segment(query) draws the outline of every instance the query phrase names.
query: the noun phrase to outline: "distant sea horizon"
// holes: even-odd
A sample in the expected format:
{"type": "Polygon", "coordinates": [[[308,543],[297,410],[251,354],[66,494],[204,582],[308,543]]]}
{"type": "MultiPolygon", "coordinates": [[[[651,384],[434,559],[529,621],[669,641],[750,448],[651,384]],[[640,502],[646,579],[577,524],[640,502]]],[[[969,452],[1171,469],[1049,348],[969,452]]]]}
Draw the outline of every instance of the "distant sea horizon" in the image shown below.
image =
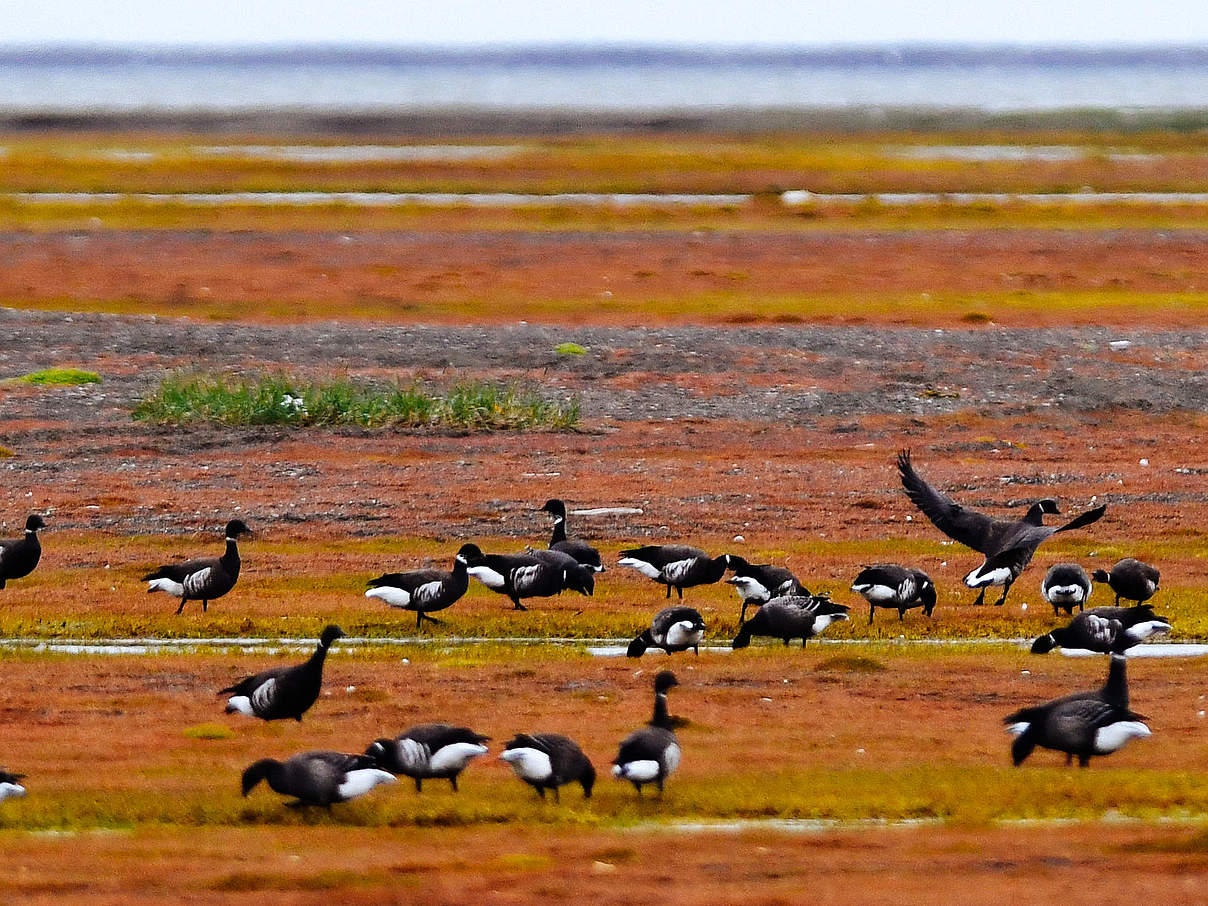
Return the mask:
{"type": "Polygon", "coordinates": [[[1208,109],[1208,46],[1065,46],[977,45],[758,46],[590,45],[484,46],[480,47],[295,45],[283,46],[201,47],[78,45],[0,47],[0,113],[213,112],[257,110],[399,112],[457,109],[610,112],[622,111],[895,108],[1033,112],[1069,109],[1159,110],[1208,109]]]}

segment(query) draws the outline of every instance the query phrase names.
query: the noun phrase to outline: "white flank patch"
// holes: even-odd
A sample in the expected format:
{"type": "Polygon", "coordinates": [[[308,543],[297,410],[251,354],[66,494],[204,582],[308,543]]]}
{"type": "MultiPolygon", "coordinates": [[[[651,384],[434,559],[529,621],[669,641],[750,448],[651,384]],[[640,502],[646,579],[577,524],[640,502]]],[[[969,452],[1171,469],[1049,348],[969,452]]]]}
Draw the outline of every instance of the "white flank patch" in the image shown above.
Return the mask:
{"type": "Polygon", "coordinates": [[[10,798],[18,798],[26,795],[26,790],[22,785],[14,783],[4,782],[0,784],[0,801],[10,798]]]}
{"type": "Polygon", "coordinates": [[[704,635],[703,630],[694,629],[694,623],[690,621],[680,621],[671,626],[667,633],[667,642],[670,646],[679,647],[691,647],[700,643],[704,635]]]}
{"type": "Polygon", "coordinates": [[[677,744],[673,743],[664,751],[663,760],[667,775],[669,775],[677,769],[681,759],[681,752],[680,748],[677,744]]]}
{"type": "Polygon", "coordinates": [[[380,599],[390,606],[404,609],[411,601],[411,595],[403,589],[391,586],[382,586],[366,590],[365,597],[380,599]]]}
{"type": "Polygon", "coordinates": [[[548,754],[537,749],[526,747],[518,747],[506,750],[499,755],[500,759],[509,763],[518,777],[531,782],[541,782],[550,778],[552,774],[552,766],[548,754]]]}
{"type": "Polygon", "coordinates": [[[149,579],[149,585],[148,592],[163,591],[170,595],[177,597],[183,596],[184,592],[183,584],[167,578],[149,579]]]}
{"type": "Polygon", "coordinates": [[[468,574],[477,579],[489,588],[494,589],[502,588],[506,584],[506,580],[501,574],[487,566],[474,566],[467,569],[468,574]]]}
{"type": "Polygon", "coordinates": [[[429,748],[413,739],[405,738],[398,741],[398,750],[399,760],[409,774],[421,774],[427,770],[429,765],[429,748]]]}
{"type": "Polygon", "coordinates": [[[1115,752],[1132,739],[1137,738],[1147,738],[1152,735],[1148,727],[1139,721],[1121,721],[1102,728],[1096,732],[1094,748],[1097,753],[1104,754],[1115,752]]]}
{"type": "Polygon", "coordinates": [[[853,584],[850,589],[861,595],[871,603],[881,603],[895,600],[897,595],[897,589],[888,586],[876,584],[853,584]]]}
{"type": "Polygon", "coordinates": [[[638,760],[621,764],[615,765],[613,769],[614,776],[625,780],[643,782],[649,782],[655,780],[659,774],[659,763],[654,760],[638,760]]]}
{"type": "Polygon", "coordinates": [[[969,573],[963,580],[967,587],[976,588],[1005,585],[1013,577],[1010,569],[1005,567],[996,569],[984,573],[980,572],[986,564],[969,573]]]}
{"type": "Polygon", "coordinates": [[[1016,736],[1021,735],[1029,729],[1031,725],[1030,722],[1017,722],[1006,727],[1006,731],[1010,734],[1016,736]]]}
{"type": "Polygon", "coordinates": [[[659,571],[651,564],[644,561],[629,557],[624,557],[618,561],[620,565],[632,568],[636,570],[648,578],[653,579],[658,579],[660,575],[659,571]]]}
{"type": "Polygon", "coordinates": [[[227,712],[236,712],[248,716],[256,716],[249,696],[233,696],[228,700],[226,708],[227,712]]]}
{"type": "Polygon", "coordinates": [[[512,572],[512,583],[517,592],[527,590],[533,586],[538,576],[543,571],[543,566],[536,564],[519,567],[512,572]]]}
{"type": "Polygon", "coordinates": [[[202,569],[185,577],[183,584],[184,589],[191,594],[195,594],[205,585],[211,574],[212,570],[209,566],[202,569]]]}
{"type": "Polygon", "coordinates": [[[449,770],[462,769],[472,759],[487,753],[488,749],[485,745],[470,743],[455,743],[441,748],[431,755],[428,766],[433,773],[441,773],[449,770]]]}
{"type": "Polygon", "coordinates": [[[252,690],[251,701],[253,709],[260,712],[266,712],[270,710],[275,700],[277,683],[275,678],[270,678],[252,690]]]}
{"type": "Polygon", "coordinates": [[[344,782],[339,785],[337,792],[341,798],[347,800],[363,795],[379,784],[395,782],[396,778],[389,772],[375,768],[365,768],[351,771],[345,774],[344,782]]]}
{"type": "Polygon", "coordinates": [[[1146,639],[1155,634],[1167,633],[1172,629],[1171,625],[1162,621],[1153,620],[1151,621],[1145,621],[1134,625],[1126,630],[1126,635],[1130,640],[1139,641],[1146,639]]]}
{"type": "Polygon", "coordinates": [[[697,561],[694,559],[686,559],[669,563],[662,568],[662,575],[672,583],[679,581],[697,561]]]}
{"type": "Polygon", "coordinates": [[[1091,637],[1097,642],[1103,644],[1107,644],[1111,642],[1113,634],[1113,621],[1094,615],[1089,615],[1086,621],[1085,625],[1091,637]]]}
{"type": "Polygon", "coordinates": [[[429,603],[440,594],[443,588],[443,583],[438,580],[423,584],[415,590],[414,597],[418,604],[422,604],[429,603]]]}

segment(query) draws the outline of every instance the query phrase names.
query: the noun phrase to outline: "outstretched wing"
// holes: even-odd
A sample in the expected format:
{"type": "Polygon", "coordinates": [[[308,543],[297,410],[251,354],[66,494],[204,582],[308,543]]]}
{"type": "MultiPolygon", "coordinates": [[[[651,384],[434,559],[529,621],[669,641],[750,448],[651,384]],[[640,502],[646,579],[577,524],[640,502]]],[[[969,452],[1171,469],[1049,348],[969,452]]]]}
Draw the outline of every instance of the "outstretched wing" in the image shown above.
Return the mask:
{"type": "Polygon", "coordinates": [[[990,554],[988,549],[995,534],[996,521],[990,517],[964,507],[930,485],[913,468],[909,451],[901,451],[898,456],[897,465],[906,494],[937,528],[953,539],[983,554],[990,554]]]}

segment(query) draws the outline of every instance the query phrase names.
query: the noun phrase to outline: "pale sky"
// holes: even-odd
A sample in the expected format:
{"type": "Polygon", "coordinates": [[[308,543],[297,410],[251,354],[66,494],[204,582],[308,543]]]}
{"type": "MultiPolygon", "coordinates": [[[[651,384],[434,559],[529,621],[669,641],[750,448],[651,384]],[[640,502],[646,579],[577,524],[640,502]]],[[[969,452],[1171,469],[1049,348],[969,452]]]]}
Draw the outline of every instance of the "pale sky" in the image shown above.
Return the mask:
{"type": "Polygon", "coordinates": [[[1107,44],[1208,44],[1208,3],[1203,0],[1152,0],[1148,3],[1077,0],[966,0],[960,3],[917,0],[847,0],[841,3],[803,0],[569,0],[192,0],[0,0],[0,45],[49,43],[242,45],[335,43],[474,45],[593,43],[788,45],[910,43],[1107,44]]]}

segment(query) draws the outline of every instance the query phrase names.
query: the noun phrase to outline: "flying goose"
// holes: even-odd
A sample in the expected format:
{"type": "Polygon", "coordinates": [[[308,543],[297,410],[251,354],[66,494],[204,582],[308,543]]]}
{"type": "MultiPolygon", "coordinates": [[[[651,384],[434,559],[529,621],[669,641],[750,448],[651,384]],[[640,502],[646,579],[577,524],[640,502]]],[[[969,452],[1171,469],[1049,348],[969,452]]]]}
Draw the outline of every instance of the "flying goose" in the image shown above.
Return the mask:
{"type": "Polygon", "coordinates": [[[290,718],[300,722],[304,713],[314,704],[320,694],[324,662],[329,649],[336,640],[346,635],[337,625],[328,625],[323,631],[316,650],[308,660],[300,665],[275,667],[258,673],[221,690],[218,694],[233,693],[226,706],[225,713],[237,713],[260,718],[266,721],[290,718]]]}
{"type": "Polygon", "coordinates": [[[773,598],[762,606],[750,620],[743,621],[732,643],[732,649],[748,647],[752,636],[780,638],[787,647],[791,639],[800,638],[804,649],[807,640],[820,634],[834,622],[847,620],[848,606],[836,604],[824,595],[814,596],[791,595],[773,598]]]}
{"type": "Polygon", "coordinates": [[[699,656],[699,645],[704,635],[705,625],[701,614],[695,609],[683,605],[661,609],[652,619],[649,627],[630,642],[627,651],[627,657],[639,657],[649,648],[657,648],[669,653],[679,652],[690,648],[699,656]]]}
{"type": "Polygon", "coordinates": [[[773,598],[789,595],[807,595],[811,594],[787,568],[770,564],[750,564],[745,558],[735,555],[729,555],[728,569],[735,574],[724,581],[728,584],[733,585],[742,602],[742,609],[740,615],[740,623],[745,620],[746,611],[750,605],[760,606],[773,598]]]}
{"type": "Polygon", "coordinates": [[[566,736],[550,733],[520,734],[514,736],[505,746],[499,758],[510,764],[517,777],[534,787],[543,800],[547,789],[553,790],[555,802],[560,801],[559,787],[574,782],[581,783],[585,798],[590,798],[597,773],[590,761],[575,742],[566,736]]]}
{"type": "Polygon", "coordinates": [[[179,616],[188,600],[200,600],[205,613],[209,601],[223,596],[234,587],[238,579],[241,564],[237,544],[237,538],[252,532],[240,519],[233,519],[227,523],[225,531],[226,549],[221,557],[203,558],[162,566],[141,579],[149,583],[148,592],[164,591],[171,595],[180,597],[180,603],[176,612],[179,616]]]}
{"type": "Polygon", "coordinates": [[[1152,597],[1158,591],[1160,576],[1159,570],[1141,561],[1131,558],[1126,558],[1117,562],[1109,572],[1097,568],[1092,575],[1093,581],[1108,584],[1115,594],[1115,604],[1119,604],[1121,598],[1142,603],[1152,597]]]}
{"type": "Polygon", "coordinates": [[[1124,656],[1113,654],[1107,682],[1102,689],[1091,692],[1075,693],[1038,706],[1021,709],[1003,718],[1009,732],[1016,736],[1012,749],[1012,762],[1018,767],[1037,746],[1065,753],[1067,766],[1077,756],[1080,767],[1086,767],[1091,757],[1107,755],[1119,749],[1132,739],[1149,737],[1152,733],[1143,722],[1145,718],[1129,709],[1127,682],[1124,656]]]}
{"type": "Polygon", "coordinates": [[[1059,628],[1037,638],[1031,648],[1031,653],[1044,654],[1058,647],[1104,653],[1121,654],[1153,635],[1170,631],[1172,625],[1163,618],[1155,615],[1151,605],[1145,604],[1132,607],[1101,607],[1078,613],[1065,627],[1059,628]]]}
{"type": "Polygon", "coordinates": [[[23,578],[33,571],[41,557],[41,546],[37,534],[38,529],[45,528],[45,522],[39,514],[28,515],[25,525],[24,536],[18,539],[0,540],[0,589],[4,588],[9,580],[23,578]]]}
{"type": "Polygon", "coordinates": [[[421,569],[401,573],[385,574],[370,581],[364,597],[380,599],[390,606],[416,612],[416,630],[420,629],[423,619],[435,624],[442,622],[429,614],[448,608],[467,592],[469,579],[467,569],[470,557],[482,555],[477,545],[465,544],[459,550],[454,559],[451,573],[433,569],[421,569]]]}
{"type": "Polygon", "coordinates": [[[879,607],[898,610],[900,622],[906,610],[921,606],[926,616],[930,617],[937,602],[937,594],[934,584],[928,575],[920,570],[905,567],[895,564],[882,563],[866,567],[860,572],[851,585],[851,590],[860,594],[869,602],[869,625],[873,622],[875,609],[879,607]]]}
{"type": "Polygon", "coordinates": [[[1091,594],[1092,586],[1090,577],[1080,565],[1073,563],[1058,563],[1050,567],[1042,581],[1041,589],[1043,597],[1052,605],[1055,617],[1063,608],[1068,616],[1072,616],[1076,605],[1080,612],[1084,611],[1085,605],[1091,594]]]}
{"type": "Polygon", "coordinates": [[[606,571],[597,549],[577,538],[568,538],[566,531],[566,510],[564,502],[559,499],[548,499],[540,510],[549,513],[554,517],[554,525],[549,549],[562,551],[570,555],[578,562],[598,572],[606,571]]]}
{"type": "Polygon", "coordinates": [[[1043,525],[1044,514],[1059,514],[1057,503],[1053,498],[1045,498],[1033,504],[1022,519],[1014,521],[999,520],[966,508],[931,486],[914,471],[909,449],[898,454],[897,465],[906,494],[937,528],[956,541],[984,555],[985,562],[966,576],[964,582],[968,587],[980,589],[975,605],[983,605],[986,587],[1003,586],[1003,593],[995,604],[1002,606],[1012,585],[1030,561],[1038,546],[1051,535],[1092,524],[1103,516],[1107,506],[1101,506],[1085,512],[1060,527],[1043,525]]]}
{"type": "Polygon", "coordinates": [[[485,744],[491,737],[476,733],[467,728],[440,723],[428,723],[412,727],[394,739],[380,738],[368,747],[365,754],[375,759],[379,765],[392,773],[410,777],[414,780],[417,793],[421,791],[423,779],[448,779],[454,791],[458,790],[457,778],[473,758],[486,754],[489,750],[485,744]]]}
{"type": "Polygon", "coordinates": [[[515,610],[528,610],[520,601],[525,598],[554,596],[569,588],[567,570],[531,554],[483,554],[479,552],[467,555],[468,573],[492,591],[506,596],[513,602],[515,610]]]}
{"type": "Polygon", "coordinates": [[[0,767],[0,801],[10,798],[17,798],[25,796],[26,792],[25,788],[19,781],[24,778],[24,774],[10,772],[0,767]]]}
{"type": "Polygon", "coordinates": [[[683,588],[718,582],[725,573],[730,559],[727,554],[712,558],[702,550],[688,545],[673,544],[648,546],[621,551],[619,563],[636,570],[651,579],[667,586],[666,598],[670,598],[672,588],[676,589],[679,599],[683,600],[683,588]]]}
{"type": "Polygon", "coordinates": [[[281,795],[294,797],[295,801],[286,804],[291,807],[315,805],[326,807],[361,796],[379,784],[393,782],[394,775],[377,767],[373,758],[364,755],[346,754],[333,751],[318,750],[296,754],[283,762],[272,759],[262,759],[249,766],[242,774],[242,793],[245,798],[261,780],[266,780],[270,788],[281,795]]]}
{"type": "Polygon", "coordinates": [[[656,675],[654,682],[655,701],[653,717],[646,726],[635,730],[621,741],[612,772],[615,778],[631,782],[641,797],[644,784],[653,782],[662,796],[665,781],[676,769],[680,761],[681,752],[667,707],[667,691],[679,683],[671,671],[662,671],[656,675]]]}

